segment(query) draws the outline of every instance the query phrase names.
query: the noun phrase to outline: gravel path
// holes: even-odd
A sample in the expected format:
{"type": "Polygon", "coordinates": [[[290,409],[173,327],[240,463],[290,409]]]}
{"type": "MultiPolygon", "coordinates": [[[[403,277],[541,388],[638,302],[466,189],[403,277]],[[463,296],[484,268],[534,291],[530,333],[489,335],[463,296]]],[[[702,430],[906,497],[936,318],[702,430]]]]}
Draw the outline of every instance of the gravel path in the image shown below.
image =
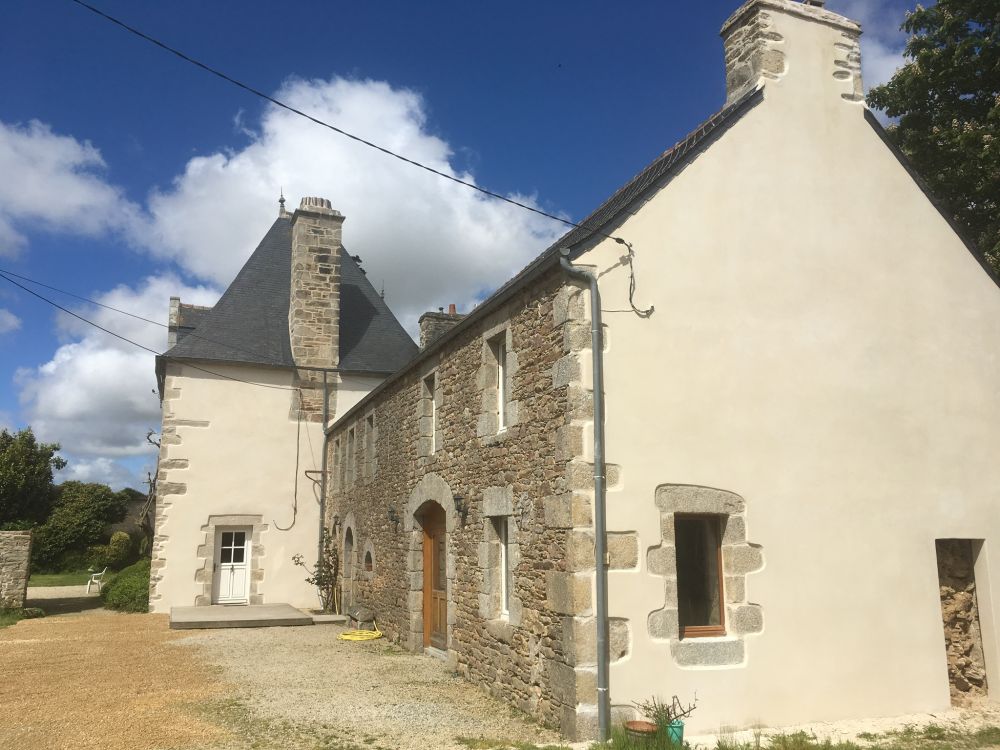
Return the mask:
{"type": "Polygon", "coordinates": [[[221,689],[214,675],[191,658],[191,652],[168,645],[178,636],[168,629],[165,615],[126,615],[100,610],[22,621],[0,632],[0,747],[20,750],[79,749],[121,750],[139,748],[152,750],[217,744],[229,737],[226,731],[192,711],[190,706],[217,699],[221,689]]]}
{"type": "Polygon", "coordinates": [[[432,658],[405,653],[383,641],[355,642],[338,641],[339,627],[325,626],[199,631],[176,644],[193,648],[203,660],[221,667],[224,678],[238,686],[254,717],[274,722],[304,722],[330,728],[358,743],[400,750],[466,748],[455,740],[459,737],[561,744],[558,735],[523,719],[506,705],[448,671],[444,663],[432,658]]]}

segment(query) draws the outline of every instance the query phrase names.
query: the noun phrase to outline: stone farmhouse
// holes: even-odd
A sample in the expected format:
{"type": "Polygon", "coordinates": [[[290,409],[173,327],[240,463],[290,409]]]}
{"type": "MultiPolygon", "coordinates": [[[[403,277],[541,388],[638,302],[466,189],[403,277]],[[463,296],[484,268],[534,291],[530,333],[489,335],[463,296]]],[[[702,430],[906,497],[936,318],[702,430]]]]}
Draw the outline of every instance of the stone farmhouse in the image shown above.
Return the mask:
{"type": "Polygon", "coordinates": [[[699,700],[689,731],[940,710],[962,695],[997,696],[1000,660],[993,595],[1000,597],[999,515],[1000,299],[997,279],[928,193],[863,102],[858,23],[824,9],[822,0],[747,0],[722,27],[728,90],[725,107],[622,187],[590,216],[469,313],[425,314],[417,352],[340,243],[341,217],[316,198],[277,222],[225,296],[210,312],[174,305],[178,342],[158,363],[165,402],[152,608],[221,600],[234,586],[213,580],[213,561],[250,559],[245,601],[316,603],[289,557],[314,549],[321,519],[342,552],[344,602],[371,610],[388,639],[445,659],[467,679],[572,737],[588,737],[650,695],[699,700]],[[371,304],[371,326],[360,324],[354,297],[371,304]],[[280,385],[273,393],[226,377],[280,385]]]}

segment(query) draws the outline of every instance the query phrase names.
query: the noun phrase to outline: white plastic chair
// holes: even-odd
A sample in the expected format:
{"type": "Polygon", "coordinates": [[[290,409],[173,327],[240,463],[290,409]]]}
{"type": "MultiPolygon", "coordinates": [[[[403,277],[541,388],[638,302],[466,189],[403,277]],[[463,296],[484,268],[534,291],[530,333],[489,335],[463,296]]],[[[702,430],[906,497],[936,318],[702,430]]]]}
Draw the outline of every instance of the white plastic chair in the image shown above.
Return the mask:
{"type": "Polygon", "coordinates": [[[98,593],[100,593],[104,575],[105,575],[108,569],[107,567],[99,573],[93,573],[87,583],[87,593],[90,593],[92,585],[96,585],[98,593]]]}

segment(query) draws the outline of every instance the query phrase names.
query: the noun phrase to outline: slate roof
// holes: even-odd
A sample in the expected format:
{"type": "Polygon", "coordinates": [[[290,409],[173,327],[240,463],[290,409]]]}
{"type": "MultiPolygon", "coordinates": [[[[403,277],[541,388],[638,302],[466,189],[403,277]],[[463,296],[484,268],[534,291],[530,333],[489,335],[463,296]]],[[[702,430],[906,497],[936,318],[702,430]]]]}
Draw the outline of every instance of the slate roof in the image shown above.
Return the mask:
{"type": "MultiPolygon", "coordinates": [[[[288,331],[291,273],[291,220],[283,217],[277,219],[215,306],[200,316],[200,325],[160,357],[164,359],[199,360],[294,367],[288,331]]],[[[341,265],[340,370],[361,372],[388,373],[396,371],[417,353],[417,347],[345,249],[341,265]]]]}

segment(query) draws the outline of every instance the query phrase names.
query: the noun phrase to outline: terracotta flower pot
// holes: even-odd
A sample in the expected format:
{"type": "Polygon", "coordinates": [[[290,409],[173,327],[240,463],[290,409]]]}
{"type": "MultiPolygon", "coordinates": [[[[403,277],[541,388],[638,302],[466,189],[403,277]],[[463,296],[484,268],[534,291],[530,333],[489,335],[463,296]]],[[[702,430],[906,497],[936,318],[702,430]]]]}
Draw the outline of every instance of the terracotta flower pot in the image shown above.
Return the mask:
{"type": "Polygon", "coordinates": [[[637,720],[634,720],[625,722],[625,729],[626,735],[633,739],[650,740],[656,736],[658,730],[657,725],[649,721],[637,720]]]}

